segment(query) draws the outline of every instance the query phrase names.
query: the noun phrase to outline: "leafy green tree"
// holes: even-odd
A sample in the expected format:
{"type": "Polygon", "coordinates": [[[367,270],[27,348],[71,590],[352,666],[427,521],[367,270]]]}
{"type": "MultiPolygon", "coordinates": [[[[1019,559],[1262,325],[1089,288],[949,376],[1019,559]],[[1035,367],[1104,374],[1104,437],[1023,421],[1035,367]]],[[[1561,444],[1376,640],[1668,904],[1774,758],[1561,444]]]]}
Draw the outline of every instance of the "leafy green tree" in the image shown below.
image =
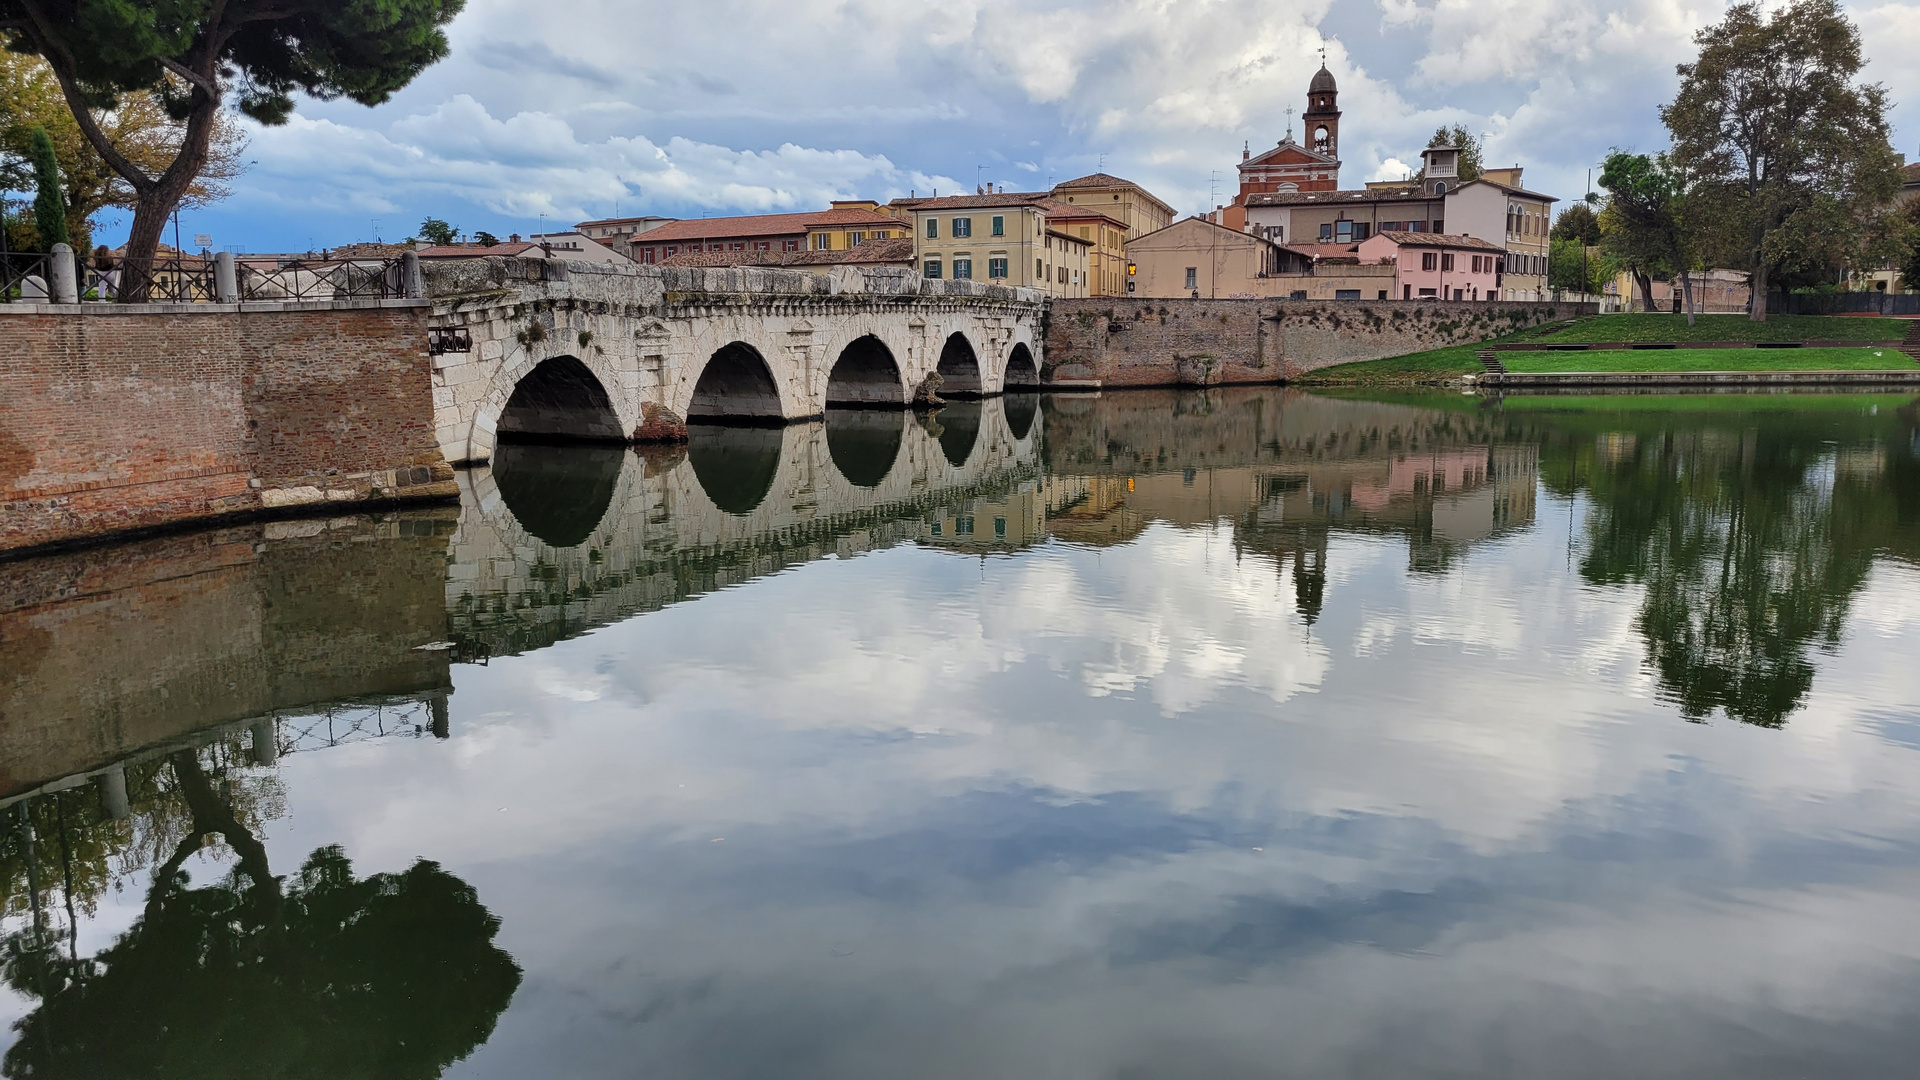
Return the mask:
{"type": "Polygon", "coordinates": [[[1598,274],[1606,263],[1576,238],[1550,240],[1549,275],[1549,287],[1559,290],[1588,293],[1601,293],[1603,282],[1598,274]]]}
{"type": "Polygon", "coordinates": [[[1903,229],[1896,243],[1896,261],[1901,277],[1901,288],[1920,292],[1920,198],[1907,200],[1897,220],[1903,229]]]}
{"type": "Polygon", "coordinates": [[[31,929],[9,939],[5,972],[12,987],[38,1004],[14,1025],[17,1038],[0,1064],[5,1076],[41,1079],[117,1076],[206,1080],[247,1077],[432,1079],[486,1041],[521,980],[518,965],[492,942],[501,925],[467,884],[425,859],[401,873],[358,878],[339,847],[315,850],[289,883],[270,873],[265,847],[225,801],[190,751],[170,759],[192,816],[191,830],[154,876],[143,913],[131,928],[97,957],[74,960],[66,943],[31,929]],[[224,880],[193,889],[181,867],[207,836],[221,835],[238,857],[238,868],[224,880]]]}
{"type": "Polygon", "coordinates": [[[1671,159],[1680,172],[1697,179],[1695,192],[1716,207],[1712,220],[1721,242],[1742,252],[1754,290],[1751,318],[1763,322],[1771,277],[1862,250],[1869,223],[1890,201],[1899,184],[1898,161],[1889,143],[1886,92],[1881,85],[1855,83],[1864,63],[1858,30],[1834,0],[1798,0],[1768,17],[1761,2],[1755,0],[1730,7],[1724,20],[1697,33],[1698,60],[1678,67],[1681,85],[1675,100],[1660,111],[1673,139],[1671,159]]]}
{"type": "MultiPolygon", "coordinates": [[[[83,134],[102,159],[133,189],[135,213],[126,250],[136,262],[155,255],[167,219],[203,173],[224,102],[231,96],[241,113],[262,124],[283,124],[292,113],[295,92],[326,99],[343,97],[365,105],[379,105],[448,51],[444,27],[461,9],[465,0],[91,0],[57,3],[46,0],[0,0],[0,32],[10,50],[41,55],[52,71],[83,134]],[[155,175],[116,147],[99,120],[127,94],[140,91],[158,94],[168,114],[182,124],[177,154],[155,175]]],[[[137,279],[121,292],[125,301],[145,300],[147,289],[137,279]]]]}
{"type": "Polygon", "coordinates": [[[501,242],[497,236],[486,231],[482,230],[475,233],[474,240],[481,246],[487,248],[498,246],[501,242]]]}
{"type": "Polygon", "coordinates": [[[1608,194],[1600,220],[1603,246],[1613,257],[1628,268],[1640,290],[1647,311],[1654,310],[1650,275],[1657,272],[1677,275],[1688,301],[1688,325],[1693,325],[1692,292],[1689,277],[1694,261],[1692,245],[1684,224],[1685,181],[1665,158],[1615,151],[1606,157],[1599,183],[1608,194]]]}
{"type": "Polygon", "coordinates": [[[70,243],[59,167],[52,142],[44,128],[35,128],[32,137],[32,160],[35,177],[36,195],[34,202],[35,223],[42,250],[51,251],[54,245],[70,243]]]}
{"type": "Polygon", "coordinates": [[[419,235],[422,240],[435,245],[448,245],[454,243],[457,233],[455,227],[443,220],[428,216],[419,226],[419,235]]]}
{"type": "Polygon", "coordinates": [[[1571,240],[1590,247],[1601,244],[1601,229],[1598,215],[1591,206],[1582,201],[1574,203],[1560,213],[1551,230],[1551,238],[1555,240],[1571,240]]]}

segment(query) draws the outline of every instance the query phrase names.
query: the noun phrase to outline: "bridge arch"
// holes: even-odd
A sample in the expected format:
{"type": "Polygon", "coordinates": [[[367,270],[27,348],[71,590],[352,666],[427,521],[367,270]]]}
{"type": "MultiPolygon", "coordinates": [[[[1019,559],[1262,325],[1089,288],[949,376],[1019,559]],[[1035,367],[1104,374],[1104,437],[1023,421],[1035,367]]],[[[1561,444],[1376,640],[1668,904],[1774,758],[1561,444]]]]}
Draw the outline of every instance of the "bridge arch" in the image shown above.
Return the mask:
{"type": "Polygon", "coordinates": [[[500,437],[529,441],[622,442],[638,419],[629,413],[627,397],[611,392],[620,385],[605,356],[596,351],[583,356],[561,353],[540,357],[524,350],[496,367],[486,383],[486,392],[460,427],[439,432],[443,443],[454,463],[490,461],[500,437]]]}
{"type": "Polygon", "coordinates": [[[892,351],[876,334],[868,333],[857,338],[842,349],[830,370],[827,382],[825,404],[829,407],[901,407],[907,402],[907,391],[901,368],[892,351]]]}
{"type": "Polygon", "coordinates": [[[1004,367],[1002,382],[1003,392],[1013,392],[1017,390],[1038,390],[1041,385],[1040,373],[1030,348],[1026,342],[1015,342],[1009,351],[1004,367]]]}
{"type": "Polygon", "coordinates": [[[983,396],[986,386],[977,352],[971,342],[963,332],[954,332],[945,340],[936,368],[941,376],[940,395],[966,398],[983,396]]]}
{"type": "Polygon", "coordinates": [[[779,385],[769,365],[758,349],[742,341],[732,341],[711,354],[695,384],[686,414],[688,420],[785,420],[779,385]]]}
{"type": "Polygon", "coordinates": [[[500,412],[495,432],[499,441],[516,438],[538,441],[616,442],[625,440],[625,432],[608,391],[595,374],[580,359],[566,354],[544,359],[518,379],[500,412]]]}

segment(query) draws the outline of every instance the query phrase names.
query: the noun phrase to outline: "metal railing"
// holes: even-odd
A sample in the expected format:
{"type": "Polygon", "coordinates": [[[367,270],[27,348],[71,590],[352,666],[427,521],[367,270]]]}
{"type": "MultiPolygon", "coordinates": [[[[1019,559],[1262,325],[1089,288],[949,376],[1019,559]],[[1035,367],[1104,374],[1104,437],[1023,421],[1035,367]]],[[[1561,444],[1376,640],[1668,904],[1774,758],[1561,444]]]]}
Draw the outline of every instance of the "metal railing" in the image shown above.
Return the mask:
{"type": "Polygon", "coordinates": [[[24,299],[44,303],[50,283],[50,256],[43,254],[9,253],[0,257],[0,302],[12,302],[24,299]]]}
{"type": "Polygon", "coordinates": [[[89,264],[80,276],[81,301],[175,303],[293,302],[404,298],[407,294],[404,259],[298,260],[283,263],[235,262],[231,294],[223,292],[219,259],[196,256],[169,256],[143,260],[116,257],[89,264]]]}
{"type": "Polygon", "coordinates": [[[83,300],[117,301],[124,297],[155,303],[215,302],[217,297],[213,260],[195,256],[167,256],[147,259],[117,257],[89,266],[82,278],[80,292],[83,300]]]}
{"type": "Polygon", "coordinates": [[[296,261],[270,268],[244,262],[238,265],[238,289],[240,301],[299,301],[365,299],[397,299],[405,296],[403,259],[326,261],[296,261]]]}

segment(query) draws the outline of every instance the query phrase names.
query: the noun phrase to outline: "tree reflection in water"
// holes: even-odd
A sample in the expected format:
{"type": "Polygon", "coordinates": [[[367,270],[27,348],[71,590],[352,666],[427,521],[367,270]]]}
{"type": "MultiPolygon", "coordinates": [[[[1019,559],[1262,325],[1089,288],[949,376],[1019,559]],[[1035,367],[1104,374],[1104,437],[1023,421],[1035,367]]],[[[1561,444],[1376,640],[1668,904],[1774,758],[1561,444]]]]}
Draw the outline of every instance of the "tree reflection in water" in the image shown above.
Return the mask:
{"type": "MultiPolygon", "coordinates": [[[[187,828],[155,872],[142,915],[113,945],[89,959],[76,956],[71,938],[47,931],[34,890],[34,925],[7,938],[5,972],[10,986],[38,1003],[15,1027],[18,1038],[0,1066],[6,1077],[434,1077],[484,1043],[518,987],[520,969],[493,941],[500,925],[467,884],[425,859],[400,873],[357,878],[339,847],[318,848],[289,881],[272,875],[264,846],[246,821],[236,777],[210,774],[196,751],[182,751],[169,758],[172,802],[185,804],[187,828]],[[215,835],[237,855],[237,865],[223,880],[192,888],[183,864],[215,835]]],[[[25,858],[32,877],[38,860],[25,858]]]]}
{"type": "Polygon", "coordinates": [[[1877,552],[1910,548],[1914,522],[1900,521],[1900,507],[1912,504],[1915,472],[1907,433],[1896,434],[1884,418],[1870,424],[1838,417],[1809,425],[1805,414],[1770,415],[1763,411],[1712,417],[1707,423],[1699,413],[1612,414],[1604,431],[1576,419],[1556,434],[1565,439],[1563,469],[1545,468],[1551,485],[1556,480],[1585,489],[1592,495],[1581,574],[1591,584],[1616,585],[1637,582],[1646,590],[1637,624],[1661,690],[1689,720],[1724,710],[1732,719],[1769,727],[1782,726],[1810,692],[1817,668],[1811,651],[1836,649],[1854,596],[1865,582],[1877,552]]]}

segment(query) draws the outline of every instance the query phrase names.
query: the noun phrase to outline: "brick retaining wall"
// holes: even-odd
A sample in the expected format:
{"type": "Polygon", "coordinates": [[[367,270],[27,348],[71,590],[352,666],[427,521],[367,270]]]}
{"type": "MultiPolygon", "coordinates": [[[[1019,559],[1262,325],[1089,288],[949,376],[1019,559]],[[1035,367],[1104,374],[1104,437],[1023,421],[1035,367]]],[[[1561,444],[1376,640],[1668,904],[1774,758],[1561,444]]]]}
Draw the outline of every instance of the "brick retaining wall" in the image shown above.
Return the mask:
{"type": "Polygon", "coordinates": [[[0,316],[0,552],[94,539],[122,532],[282,509],[458,495],[434,436],[425,301],[361,301],[240,308],[201,304],[72,307],[9,305],[0,316]]]}
{"type": "Polygon", "coordinates": [[[1207,385],[1280,382],[1332,364],[1383,358],[1483,340],[1549,322],[1595,312],[1593,304],[1543,302],[1334,301],[1223,300],[1094,298],[1053,300],[1048,321],[1043,379],[1062,385],[1113,386],[1207,385]]]}

